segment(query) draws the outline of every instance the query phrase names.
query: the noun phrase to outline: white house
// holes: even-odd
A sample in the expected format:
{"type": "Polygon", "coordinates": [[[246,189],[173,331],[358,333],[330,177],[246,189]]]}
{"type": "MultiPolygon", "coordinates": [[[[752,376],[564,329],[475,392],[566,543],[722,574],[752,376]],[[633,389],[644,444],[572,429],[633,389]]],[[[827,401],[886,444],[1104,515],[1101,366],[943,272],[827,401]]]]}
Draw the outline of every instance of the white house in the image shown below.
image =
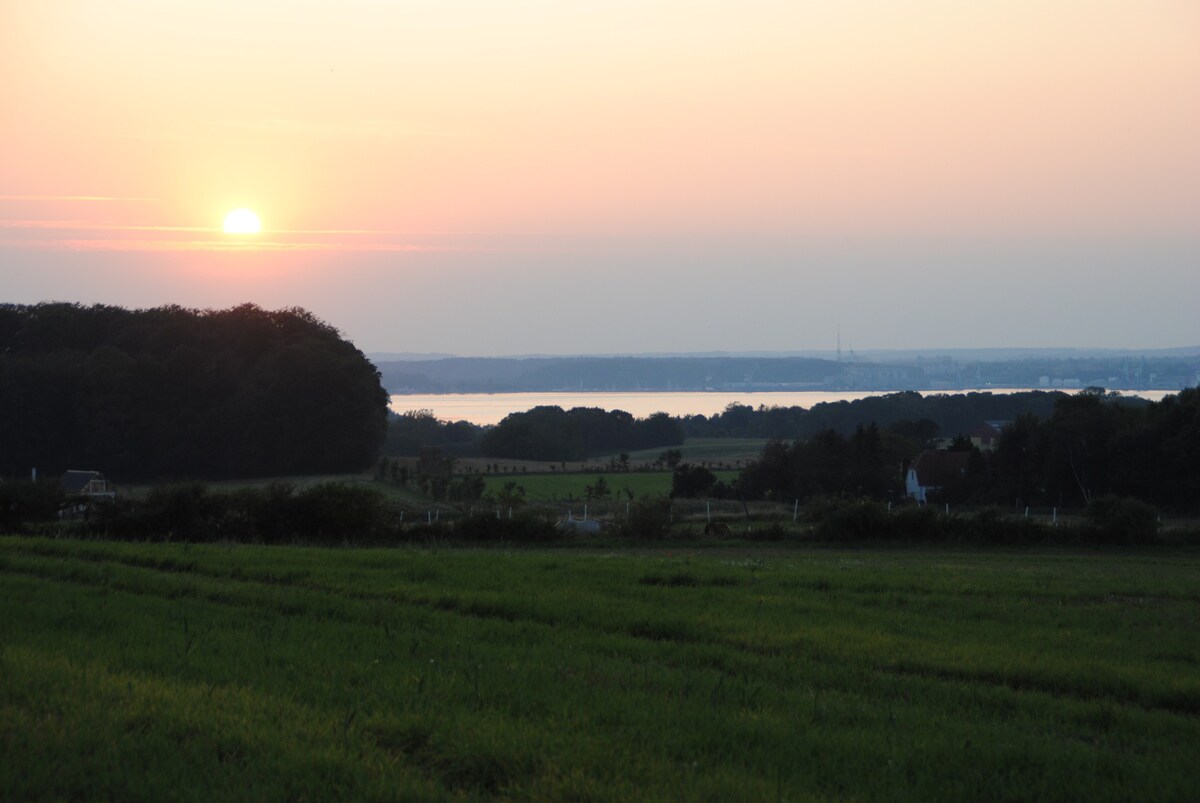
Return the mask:
{"type": "Polygon", "coordinates": [[[911,463],[906,475],[906,494],[922,504],[927,502],[929,493],[951,483],[965,475],[970,456],[970,452],[956,452],[941,450],[925,450],[911,463]]]}

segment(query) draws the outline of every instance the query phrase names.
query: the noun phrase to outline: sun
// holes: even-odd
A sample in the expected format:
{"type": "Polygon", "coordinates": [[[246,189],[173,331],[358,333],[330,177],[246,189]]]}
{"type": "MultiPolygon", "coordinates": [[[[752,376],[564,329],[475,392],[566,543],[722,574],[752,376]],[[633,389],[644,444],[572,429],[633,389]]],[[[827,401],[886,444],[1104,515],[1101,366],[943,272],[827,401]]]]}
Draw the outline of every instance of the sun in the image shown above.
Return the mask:
{"type": "Polygon", "coordinates": [[[223,232],[230,234],[258,234],[262,228],[258,215],[250,209],[239,208],[229,211],[224,219],[223,232]]]}

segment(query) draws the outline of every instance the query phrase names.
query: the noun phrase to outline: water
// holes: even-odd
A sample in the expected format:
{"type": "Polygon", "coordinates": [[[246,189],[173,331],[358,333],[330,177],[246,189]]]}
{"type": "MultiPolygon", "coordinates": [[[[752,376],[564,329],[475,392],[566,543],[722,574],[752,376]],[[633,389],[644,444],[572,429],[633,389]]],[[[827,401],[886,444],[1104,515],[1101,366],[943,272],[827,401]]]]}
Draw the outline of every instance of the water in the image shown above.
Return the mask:
{"type": "MultiPolygon", "coordinates": [[[[608,410],[620,409],[640,418],[659,411],[675,416],[694,414],[712,415],[721,411],[730,403],[758,406],[797,406],[808,408],[823,402],[850,401],[870,396],[886,395],[895,391],[721,392],[568,392],[469,394],[400,394],[391,396],[391,409],[399,413],[421,409],[431,410],[437,419],[451,421],[465,420],[478,425],[496,424],[510,413],[526,411],[535,406],[553,405],[568,409],[575,407],[598,407],[608,410]]],[[[1136,395],[1155,400],[1161,399],[1172,391],[1128,391],[1126,395],[1136,395]]],[[[982,388],[977,390],[996,393],[1008,393],[1030,390],[1025,388],[982,388]]],[[[972,390],[961,390],[952,393],[966,393],[972,390]]]]}

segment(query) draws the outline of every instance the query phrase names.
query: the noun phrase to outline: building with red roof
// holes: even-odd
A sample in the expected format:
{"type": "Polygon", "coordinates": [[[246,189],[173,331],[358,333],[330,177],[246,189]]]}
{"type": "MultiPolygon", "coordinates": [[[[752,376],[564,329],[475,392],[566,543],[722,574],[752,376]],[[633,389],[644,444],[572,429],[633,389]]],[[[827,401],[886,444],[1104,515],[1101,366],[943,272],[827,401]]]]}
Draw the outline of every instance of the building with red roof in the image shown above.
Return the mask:
{"type": "Polygon", "coordinates": [[[919,454],[910,465],[906,475],[906,494],[922,504],[926,502],[929,493],[961,479],[966,473],[971,453],[961,451],[925,450],[919,454]]]}

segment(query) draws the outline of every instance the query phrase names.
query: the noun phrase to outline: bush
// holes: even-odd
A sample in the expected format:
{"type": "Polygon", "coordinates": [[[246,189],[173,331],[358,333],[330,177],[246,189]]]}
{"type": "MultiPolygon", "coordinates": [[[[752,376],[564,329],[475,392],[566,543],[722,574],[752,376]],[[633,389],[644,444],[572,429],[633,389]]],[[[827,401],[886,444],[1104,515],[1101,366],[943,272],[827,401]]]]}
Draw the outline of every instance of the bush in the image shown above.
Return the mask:
{"type": "Polygon", "coordinates": [[[25,523],[33,521],[46,521],[54,519],[66,501],[60,485],[54,481],[23,481],[0,481],[0,532],[11,532],[20,530],[25,523]]]}
{"type": "Polygon", "coordinates": [[[904,506],[891,517],[889,535],[899,540],[914,541],[941,541],[946,539],[945,528],[941,526],[944,520],[931,505],[904,506]]]}
{"type": "Polygon", "coordinates": [[[671,508],[669,500],[652,498],[637,499],[629,505],[629,514],[619,523],[619,531],[622,536],[640,540],[660,540],[669,536],[671,523],[671,508]]]}
{"type": "Polygon", "coordinates": [[[530,514],[520,514],[510,518],[499,518],[491,514],[476,514],[455,522],[452,530],[453,536],[457,539],[482,542],[504,542],[543,543],[561,540],[562,536],[548,519],[530,514]]]}
{"type": "Polygon", "coordinates": [[[139,530],[149,529],[153,537],[165,540],[200,541],[216,540],[227,508],[224,499],[210,493],[206,486],[198,482],[157,486],[151,490],[143,506],[139,530]]]}
{"type": "Polygon", "coordinates": [[[813,522],[815,536],[821,540],[846,542],[867,541],[888,541],[932,543],[963,542],[967,543],[1012,544],[1075,541],[1077,531],[1062,527],[1053,529],[1038,521],[1013,517],[1001,508],[985,508],[972,515],[943,515],[936,506],[902,506],[892,513],[888,512],[883,504],[870,500],[842,500],[820,499],[806,506],[806,519],[813,522]]]}
{"type": "Polygon", "coordinates": [[[374,488],[330,482],[311,486],[300,492],[294,499],[293,535],[302,539],[324,542],[376,540],[385,535],[393,523],[393,516],[385,496],[374,488]]]}
{"type": "Polygon", "coordinates": [[[227,493],[215,493],[201,483],[155,486],[144,501],[122,500],[99,507],[90,521],[74,525],[79,534],[127,539],[170,540],[199,542],[225,540],[282,543],[298,541],[333,544],[349,541],[362,543],[388,539],[397,532],[396,514],[384,495],[374,488],[336,483],[314,485],[298,492],[290,485],[282,483],[227,493]]]}
{"type": "Polygon", "coordinates": [[[809,514],[818,516],[815,528],[815,533],[819,539],[831,541],[868,541],[887,540],[891,534],[890,528],[891,523],[886,508],[879,502],[864,499],[822,505],[821,508],[809,514]]]}
{"type": "Polygon", "coordinates": [[[687,464],[680,464],[674,470],[672,478],[672,486],[670,494],[671,498],[702,498],[711,494],[713,488],[718,482],[716,475],[704,467],[687,464]]]}
{"type": "Polygon", "coordinates": [[[1092,500],[1084,514],[1089,529],[1098,540],[1105,543],[1130,544],[1146,544],[1156,542],[1158,534],[1158,512],[1153,506],[1133,498],[1113,496],[1104,496],[1092,500]]]}
{"type": "Polygon", "coordinates": [[[224,523],[226,532],[232,540],[256,540],[272,543],[290,540],[296,529],[295,521],[296,515],[295,505],[296,489],[291,483],[275,482],[263,488],[254,488],[238,491],[228,497],[229,511],[224,523]]]}

